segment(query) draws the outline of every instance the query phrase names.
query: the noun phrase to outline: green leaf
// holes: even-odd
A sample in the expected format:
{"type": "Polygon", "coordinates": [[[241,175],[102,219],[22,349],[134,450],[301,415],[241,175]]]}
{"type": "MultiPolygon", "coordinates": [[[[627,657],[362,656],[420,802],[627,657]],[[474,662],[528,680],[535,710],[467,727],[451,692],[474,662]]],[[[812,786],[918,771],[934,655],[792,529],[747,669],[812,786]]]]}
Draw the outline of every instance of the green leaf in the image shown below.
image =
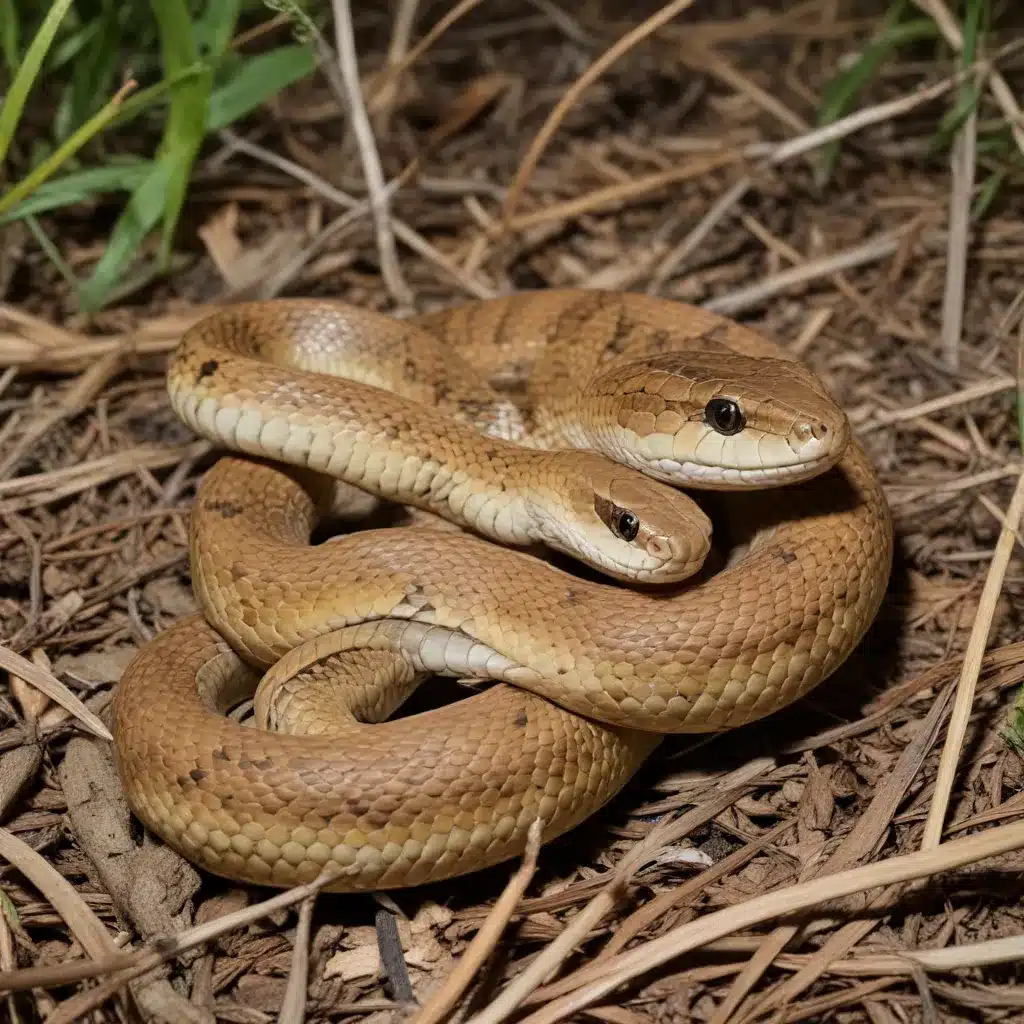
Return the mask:
{"type": "Polygon", "coordinates": [[[229,50],[238,20],[241,6],[239,0],[224,0],[220,2],[211,0],[203,11],[202,16],[194,21],[193,28],[197,42],[206,53],[217,56],[223,55],[229,50]]]}
{"type": "Polygon", "coordinates": [[[1017,158],[1018,151],[1009,125],[1002,121],[995,130],[988,130],[982,135],[980,126],[976,149],[979,157],[1017,158]]]}
{"type": "Polygon", "coordinates": [[[94,38],[100,27],[97,20],[89,20],[79,25],[75,25],[73,16],[65,27],[66,31],[62,37],[54,46],[49,56],[47,64],[47,70],[51,75],[55,72],[73,64],[80,54],[94,38]]]}
{"type": "Polygon", "coordinates": [[[20,29],[18,13],[13,0],[0,0],[0,53],[6,63],[11,74],[18,72],[20,62],[20,29]]]}
{"type": "MultiPolygon", "coordinates": [[[[834,77],[823,89],[818,121],[821,126],[830,124],[849,113],[861,91],[893,51],[906,43],[938,36],[938,28],[931,19],[921,18],[899,23],[907,0],[899,0],[888,11],[881,31],[852,65],[834,77]]],[[[816,176],[819,186],[824,185],[830,177],[839,153],[840,145],[838,140],[822,147],[816,176]]]]}
{"type": "Polygon", "coordinates": [[[210,69],[205,62],[197,61],[154,84],[138,91],[123,103],[116,125],[122,126],[152,107],[166,95],[170,94],[182,84],[208,73],[210,69]]]}
{"type": "MultiPolygon", "coordinates": [[[[942,118],[929,146],[930,155],[951,146],[953,137],[977,108],[982,92],[982,84],[976,79],[968,79],[960,84],[954,105],[942,118]]],[[[975,63],[986,5],[984,0],[967,0],[967,12],[962,30],[963,42],[959,60],[960,68],[967,71],[975,63]]]]}
{"type": "Polygon", "coordinates": [[[966,68],[971,66],[976,60],[979,38],[983,31],[983,25],[987,5],[986,0],[967,0],[966,5],[967,9],[963,27],[963,45],[961,55],[961,65],[966,68]]]}
{"type": "Polygon", "coordinates": [[[0,164],[5,159],[26,101],[48,51],[64,17],[73,0],[54,0],[31,44],[0,107],[0,164]]]}
{"type": "MultiPolygon", "coordinates": [[[[195,77],[184,82],[171,94],[171,102],[160,147],[161,156],[171,157],[167,165],[174,170],[167,183],[160,249],[158,259],[159,266],[166,266],[171,254],[173,238],[183,204],[193,163],[206,133],[209,97],[212,83],[212,71],[207,67],[195,77]]],[[[185,0],[151,0],[151,5],[160,30],[162,58],[166,76],[173,75],[198,62],[199,56],[185,0]]]]}
{"type": "Polygon", "coordinates": [[[972,204],[971,217],[976,221],[982,219],[994,202],[1005,181],[1006,176],[1005,172],[996,172],[989,175],[982,184],[972,204]]]}
{"type": "Polygon", "coordinates": [[[67,264],[55,243],[51,240],[35,217],[29,216],[24,219],[29,229],[46,256],[69,285],[73,291],[78,291],[79,283],[71,267],[67,264]]]}
{"type": "Polygon", "coordinates": [[[17,931],[19,935],[24,934],[17,908],[3,889],[0,889],[0,910],[7,922],[13,930],[17,931]]]}
{"type": "Polygon", "coordinates": [[[958,93],[955,103],[942,117],[928,144],[927,155],[933,157],[950,146],[954,135],[958,132],[972,112],[976,110],[981,93],[981,86],[976,81],[966,83],[958,93]]]}
{"type": "Polygon", "coordinates": [[[113,164],[72,173],[50,180],[39,187],[31,197],[21,201],[0,217],[0,225],[23,218],[85,201],[99,194],[122,191],[131,192],[141,184],[151,172],[154,165],[151,161],[140,161],[129,164],[113,164]]]}
{"type": "Polygon", "coordinates": [[[120,55],[121,38],[117,4],[109,0],[103,0],[103,9],[91,20],[90,27],[95,30],[88,42],[71,66],[71,75],[65,122],[58,125],[55,134],[57,141],[63,140],[102,106],[104,98],[116,90],[120,55]]]}
{"type": "Polygon", "coordinates": [[[62,166],[70,160],[77,151],[91,139],[102,132],[115,118],[121,102],[121,94],[118,93],[107,102],[104,107],[51,153],[34,166],[31,172],[0,197],[0,214],[5,213],[36,190],[62,166]]]}
{"type": "Polygon", "coordinates": [[[214,91],[210,101],[208,126],[211,131],[216,131],[233,123],[251,112],[283,89],[313,72],[316,66],[316,59],[311,49],[301,45],[290,45],[247,59],[226,82],[214,91]]]}
{"type": "MultiPolygon", "coordinates": [[[[1002,737],[1007,743],[1019,756],[1024,757],[1024,686],[1018,690],[1013,707],[1007,715],[1007,728],[1001,732],[1002,737]]],[[[1020,418],[1021,397],[1018,393],[1018,418],[1020,418]]],[[[1024,424],[1020,424],[1023,432],[1024,424]]]]}
{"type": "Polygon", "coordinates": [[[864,49],[857,59],[827,82],[820,93],[822,97],[818,120],[819,125],[830,124],[847,112],[854,98],[871,77],[892,46],[892,33],[898,26],[906,5],[906,0],[898,0],[887,12],[881,28],[876,37],[864,49]]]}
{"type": "Polygon", "coordinates": [[[141,243],[160,221],[165,211],[165,201],[169,183],[181,174],[176,162],[180,154],[168,153],[155,162],[145,180],[134,192],[113,230],[104,252],[91,277],[78,292],[81,305],[86,311],[93,312],[102,307],[112,289],[116,286],[141,243]]]}

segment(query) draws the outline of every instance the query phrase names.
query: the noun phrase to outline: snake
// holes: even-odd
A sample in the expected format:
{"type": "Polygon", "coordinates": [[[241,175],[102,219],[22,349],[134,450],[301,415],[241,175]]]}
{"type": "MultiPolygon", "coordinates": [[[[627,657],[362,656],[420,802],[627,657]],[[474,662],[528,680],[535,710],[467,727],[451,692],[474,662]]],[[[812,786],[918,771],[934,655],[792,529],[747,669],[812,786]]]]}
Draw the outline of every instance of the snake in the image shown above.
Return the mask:
{"type": "Polygon", "coordinates": [[[167,392],[175,414],[225,450],[200,481],[188,529],[192,587],[200,608],[143,644],[121,677],[113,701],[114,757],[130,809],[151,832],[206,871],[238,882],[288,888],[332,871],[328,892],[402,889],[476,872],[522,854],[535,822],[545,843],[577,827],[619,793],[668,734],[724,732],[762,719],[797,701],[835,672],[861,641],[883,602],[893,559],[893,521],[880,480],[844,413],[820,379],[779,342],[701,307],[635,293],[555,288],[465,303],[402,320],[333,299],[278,299],[223,306],[188,328],[167,363],[167,392]],[[324,536],[346,488],[419,511],[426,520],[324,536]],[[391,717],[424,680],[436,675],[458,678],[477,692],[419,714],[391,717]],[[252,721],[229,713],[251,698],[252,721]]]}

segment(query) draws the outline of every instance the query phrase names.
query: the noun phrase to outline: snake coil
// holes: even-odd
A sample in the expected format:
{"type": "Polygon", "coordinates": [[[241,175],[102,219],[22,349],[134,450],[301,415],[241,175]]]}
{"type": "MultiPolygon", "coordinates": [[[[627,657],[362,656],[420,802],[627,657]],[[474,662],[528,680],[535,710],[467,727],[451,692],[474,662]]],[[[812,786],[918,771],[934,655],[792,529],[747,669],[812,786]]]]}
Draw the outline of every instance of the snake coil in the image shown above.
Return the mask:
{"type": "Polygon", "coordinates": [[[474,303],[403,322],[323,300],[288,300],[226,307],[189,329],[168,365],[168,391],[175,411],[197,431],[228,449],[200,483],[189,534],[193,585],[202,613],[177,623],[142,648],[122,678],[115,699],[115,756],[131,809],[144,824],[193,862],[230,879],[285,887],[311,879],[328,863],[340,869],[333,891],[402,888],[478,870],[522,853],[531,822],[541,819],[545,841],[577,825],[615,795],[667,733],[720,731],[759,719],[795,701],[835,671],[859,642],[880,607],[892,562],[892,521],[878,478],[827,390],[800,362],[756,333],[699,309],[639,295],[565,290],[474,303]],[[452,524],[359,531],[316,545],[310,536],[332,504],[336,480],[431,513],[452,524]],[[384,721],[430,673],[493,681],[482,693],[421,715],[384,721]],[[536,557],[537,545],[575,557],[605,576],[659,583],[641,590],[584,578],[536,557]],[[724,567],[710,573],[708,506],[732,553],[724,567]],[[257,729],[225,717],[223,711],[254,692],[257,729]]]}

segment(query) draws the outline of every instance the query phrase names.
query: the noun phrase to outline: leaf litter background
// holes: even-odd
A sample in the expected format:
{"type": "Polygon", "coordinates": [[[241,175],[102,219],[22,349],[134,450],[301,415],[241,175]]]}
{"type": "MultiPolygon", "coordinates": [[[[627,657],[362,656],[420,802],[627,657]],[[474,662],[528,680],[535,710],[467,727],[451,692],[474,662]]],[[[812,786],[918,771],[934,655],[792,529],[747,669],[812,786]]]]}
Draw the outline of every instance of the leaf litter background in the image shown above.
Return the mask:
{"type": "MultiPolygon", "coordinates": [[[[176,956],[126,989],[109,968],[96,1019],[274,1021],[305,1020],[413,1020],[457,966],[517,865],[386,898],[326,896],[246,921],[228,917],[275,895],[210,879],[146,839],[124,811],[105,742],[33,686],[54,676],[101,719],[117,678],[140,644],[194,607],[187,572],[186,519],[196,483],[215,456],[172,417],[162,391],[163,354],[211,303],[278,294],[331,295],[392,312],[409,296],[418,312],[518,288],[620,287],[713,306],[763,330],[800,352],[842,400],[885,480],[899,530],[897,561],[883,614],[849,665],[797,707],[725,737],[670,739],[614,804],[568,837],[544,849],[513,919],[449,1019],[524,1019],[573,986],[572,974],[610,952],[637,948],[685,923],[806,880],[912,853],[921,847],[969,638],[988,643],[958,759],[942,840],[990,834],[1024,814],[1021,760],[1007,736],[1024,667],[1021,555],[1004,517],[1021,467],[1015,405],[1024,249],[1019,140],[990,78],[951,151],[935,134],[956,90],[922,101],[919,91],[956,74],[957,59],[930,42],[886,61],[856,98],[865,125],[845,137],[829,178],[814,142],[766,163],[781,143],[812,138],[824,88],[871,37],[885,8],[870,3],[698,4],[631,49],[574,98],[531,173],[523,158],[549,113],[587,66],[658,7],[504,1],[467,12],[416,59],[391,95],[370,104],[385,179],[406,174],[391,203],[398,269],[386,275],[370,217],[360,159],[332,85],[317,74],[290,88],[244,123],[210,138],[194,173],[176,246],[181,265],[166,280],[133,289],[90,319],[21,223],[6,224],[0,254],[0,614],[7,680],[0,685],[0,859],[0,970],[17,991],[4,997],[10,1020],[75,1019],[92,985],[66,973],[83,956],[99,959],[221,918],[234,924],[212,941],[176,956]],[[554,971],[518,1008],[493,1001],[540,956],[554,971]],[[991,604],[981,597],[1002,529],[1010,557],[991,604]],[[575,920],[580,933],[561,966],[550,944],[575,920]],[[28,967],[52,971],[42,987],[12,983],[28,967]]],[[[865,886],[854,896],[740,930],[638,974],[605,996],[547,1019],[647,1022],[1024,1020],[1021,840],[1016,849],[916,883],[865,886]],[[961,953],[922,964],[889,954],[943,948],[961,953]],[[995,939],[1015,940],[1008,957],[990,954],[995,939]]],[[[116,197],[73,206],[43,219],[68,266],[83,275],[95,266],[120,208],[116,197]]],[[[382,5],[355,14],[362,76],[385,64],[394,18],[382,5]]],[[[1024,79],[1020,16],[1004,10],[988,46],[1011,93],[1024,79]]],[[[452,7],[437,3],[417,12],[418,38],[452,7]]],[[[918,4],[949,29],[951,13],[941,4],[918,4]]]]}

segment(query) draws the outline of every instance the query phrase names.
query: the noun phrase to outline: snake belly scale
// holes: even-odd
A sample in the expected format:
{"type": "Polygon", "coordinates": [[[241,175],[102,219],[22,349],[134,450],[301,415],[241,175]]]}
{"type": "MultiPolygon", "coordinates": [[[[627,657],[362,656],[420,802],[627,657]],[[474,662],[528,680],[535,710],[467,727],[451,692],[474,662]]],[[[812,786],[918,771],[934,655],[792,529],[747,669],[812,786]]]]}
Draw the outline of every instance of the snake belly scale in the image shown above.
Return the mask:
{"type": "Polygon", "coordinates": [[[795,359],[760,335],[699,309],[631,294],[556,290],[466,305],[404,323],[318,300],[246,304],[216,313],[187,333],[167,368],[171,403],[187,423],[236,452],[220,459],[201,481],[190,532],[193,586],[203,613],[177,623],[144,647],[123,675],[115,699],[115,756],[130,806],[143,823],[188,858],[226,878],[279,886],[310,880],[328,863],[341,870],[330,891],[400,888],[476,871],[522,853],[530,824],[540,817],[546,841],[574,827],[617,794],[666,733],[721,731],[757,720],[795,701],[834,672],[859,642],[880,607],[892,562],[893,523],[879,480],[824,387],[795,359]],[[610,564],[585,545],[581,557],[609,575],[639,576],[672,562],[671,584],[640,590],[582,578],[512,546],[564,544],[542,507],[572,476],[575,455],[586,481],[578,524],[581,535],[609,528],[610,564]],[[379,496],[417,504],[471,531],[416,527],[358,531],[315,546],[309,539],[331,502],[333,469],[379,496]],[[383,721],[431,673],[496,681],[482,693],[416,717],[383,721]],[[707,551],[704,514],[671,484],[706,491],[738,554],[714,574],[698,572],[707,551]],[[621,499],[662,502],[667,492],[677,495],[664,531],[655,515],[647,535],[621,529],[621,499]],[[255,691],[256,721],[279,732],[238,724],[222,711],[255,691]],[[354,422],[406,402],[384,433],[354,422]],[[685,521],[691,545],[664,542],[672,518],[685,521]],[[538,488],[532,474],[552,454],[565,461],[538,488]],[[345,348],[345,379],[328,376],[341,348],[345,348]],[[508,486],[495,475],[494,460],[520,481],[508,486]],[[416,447],[419,429],[436,430],[428,445],[416,447]]]}

